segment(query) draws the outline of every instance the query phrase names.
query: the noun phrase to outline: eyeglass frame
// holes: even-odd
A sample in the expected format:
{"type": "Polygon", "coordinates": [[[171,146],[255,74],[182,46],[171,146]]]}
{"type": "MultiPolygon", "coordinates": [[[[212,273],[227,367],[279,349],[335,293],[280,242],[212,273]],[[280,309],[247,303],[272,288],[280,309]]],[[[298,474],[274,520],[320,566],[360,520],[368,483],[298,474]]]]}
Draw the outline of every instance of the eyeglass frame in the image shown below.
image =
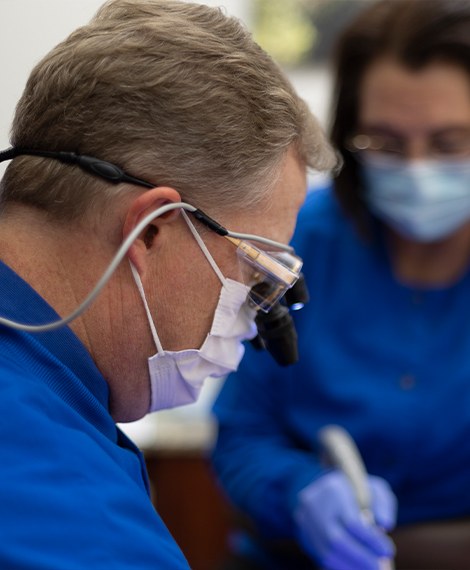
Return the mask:
{"type": "MultiPolygon", "coordinates": [[[[400,135],[391,133],[369,133],[360,131],[345,139],[345,148],[352,153],[371,153],[385,156],[398,158],[402,160],[406,159],[408,154],[410,137],[400,135]],[[393,142],[396,146],[391,145],[387,150],[386,140],[393,142]],[[374,145],[374,138],[377,143],[374,145]],[[382,138],[382,144],[379,143],[382,138]]],[[[444,158],[452,160],[462,160],[470,157],[470,126],[468,127],[451,127],[446,129],[442,129],[433,133],[428,138],[428,151],[425,156],[435,159],[444,158]],[[439,140],[439,136],[443,136],[457,133],[464,137],[463,143],[458,151],[449,152],[442,149],[436,148],[432,151],[432,144],[439,140]]]]}
{"type": "MultiPolygon", "coordinates": [[[[256,286],[251,289],[249,296],[253,304],[267,314],[272,308],[299,279],[303,262],[295,253],[292,246],[253,234],[244,234],[230,231],[196,207],[186,210],[212,231],[225,238],[237,247],[237,253],[249,264],[277,284],[268,297],[263,298],[253,290],[256,286]],[[275,253],[262,250],[249,243],[250,240],[274,247],[283,251],[284,263],[275,258],[275,253]]],[[[127,183],[136,185],[151,189],[159,186],[140,178],[130,175],[115,164],[87,155],[83,155],[72,152],[58,151],[48,151],[16,147],[12,147],[0,152],[0,162],[24,155],[55,159],[66,164],[77,165],[85,171],[104,179],[114,184],[127,183]]]]}

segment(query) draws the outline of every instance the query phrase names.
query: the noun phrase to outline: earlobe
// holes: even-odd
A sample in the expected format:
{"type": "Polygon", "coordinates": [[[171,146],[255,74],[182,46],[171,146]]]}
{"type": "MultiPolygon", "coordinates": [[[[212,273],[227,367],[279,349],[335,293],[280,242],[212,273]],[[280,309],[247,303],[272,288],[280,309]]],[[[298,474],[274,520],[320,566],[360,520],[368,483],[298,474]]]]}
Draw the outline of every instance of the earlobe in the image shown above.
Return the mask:
{"type": "MultiPolygon", "coordinates": [[[[123,227],[123,241],[129,235],[144,218],[161,207],[167,204],[181,202],[180,194],[174,189],[167,187],[156,187],[141,194],[128,204],[123,227]]],[[[161,226],[173,222],[180,214],[180,209],[177,208],[154,219],[140,234],[136,239],[128,251],[128,257],[136,268],[143,279],[147,269],[148,258],[156,244],[161,226]]]]}

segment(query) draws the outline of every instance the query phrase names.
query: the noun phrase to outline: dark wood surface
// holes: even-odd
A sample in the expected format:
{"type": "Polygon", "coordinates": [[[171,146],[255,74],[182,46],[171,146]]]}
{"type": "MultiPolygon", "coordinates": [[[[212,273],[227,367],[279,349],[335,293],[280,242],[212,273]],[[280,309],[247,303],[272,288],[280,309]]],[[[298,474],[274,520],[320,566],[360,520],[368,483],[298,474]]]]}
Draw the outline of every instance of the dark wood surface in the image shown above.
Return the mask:
{"type": "Polygon", "coordinates": [[[397,550],[396,563],[397,570],[470,570],[470,519],[442,521],[416,525],[404,526],[395,530],[392,534],[397,550]]]}
{"type": "Polygon", "coordinates": [[[191,451],[178,453],[156,453],[146,454],[147,468],[151,482],[153,502],[157,510],[185,555],[193,570],[214,570],[220,567],[227,554],[226,539],[230,525],[230,509],[216,485],[207,461],[197,453],[191,451]]]}
{"type": "MultiPolygon", "coordinates": [[[[203,454],[193,450],[192,451],[159,452],[155,451],[146,453],[147,467],[153,490],[153,501],[160,515],[186,556],[193,570],[218,570],[223,567],[222,561],[228,556],[226,541],[229,530],[237,518],[216,483],[208,461],[203,454]]],[[[404,527],[395,530],[391,535],[397,547],[397,554],[395,562],[396,570],[470,570],[470,519],[443,521],[404,527]]]]}

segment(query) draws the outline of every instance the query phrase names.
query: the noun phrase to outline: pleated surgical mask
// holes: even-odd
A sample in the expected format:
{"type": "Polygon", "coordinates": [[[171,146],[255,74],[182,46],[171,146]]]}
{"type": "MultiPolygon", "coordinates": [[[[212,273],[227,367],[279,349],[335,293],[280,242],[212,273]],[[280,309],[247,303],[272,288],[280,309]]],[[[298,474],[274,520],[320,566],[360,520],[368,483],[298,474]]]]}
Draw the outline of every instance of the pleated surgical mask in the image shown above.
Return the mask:
{"type": "Polygon", "coordinates": [[[186,221],[206,257],[221,281],[222,285],[211,328],[202,346],[198,349],[187,349],[179,351],[167,351],[163,349],[148,305],[140,277],[135,267],[131,264],[131,269],[146,311],[153,338],[158,352],[147,360],[150,379],[151,397],[149,412],[170,408],[191,403],[197,400],[205,379],[209,377],[222,377],[236,370],[244,354],[243,341],[256,337],[257,330],[254,322],[256,311],[248,305],[247,300],[250,287],[242,283],[224,277],[189,218],[183,213],[186,221]]]}
{"type": "Polygon", "coordinates": [[[362,156],[361,161],[365,191],[365,200],[371,212],[402,235],[419,242],[430,242],[442,239],[450,235],[470,219],[470,162],[462,160],[445,161],[441,160],[424,160],[405,162],[378,160],[369,156],[362,156]]]}

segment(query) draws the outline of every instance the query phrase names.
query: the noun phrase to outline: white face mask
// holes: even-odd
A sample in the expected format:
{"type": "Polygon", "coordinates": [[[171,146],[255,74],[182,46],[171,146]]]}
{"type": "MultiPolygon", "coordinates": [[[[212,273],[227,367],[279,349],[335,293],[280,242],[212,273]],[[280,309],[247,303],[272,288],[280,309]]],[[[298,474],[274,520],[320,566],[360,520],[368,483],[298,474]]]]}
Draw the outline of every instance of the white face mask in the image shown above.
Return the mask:
{"type": "Polygon", "coordinates": [[[379,163],[372,159],[364,159],[362,167],[366,189],[365,198],[370,210],[381,219],[406,237],[422,242],[430,242],[447,237],[470,219],[470,162],[456,161],[419,160],[402,165],[379,163]]]}
{"type": "Polygon", "coordinates": [[[189,349],[178,351],[165,351],[162,347],[148,305],[139,274],[131,263],[131,269],[145,307],[153,337],[157,348],[157,353],[148,359],[151,390],[151,398],[149,412],[170,408],[191,403],[197,400],[205,379],[209,377],[222,377],[236,370],[244,354],[243,341],[254,337],[258,333],[254,321],[256,313],[246,302],[250,288],[242,283],[225,278],[222,274],[193,225],[183,211],[184,217],[209,262],[222,282],[222,286],[211,329],[200,349],[189,349]]]}

